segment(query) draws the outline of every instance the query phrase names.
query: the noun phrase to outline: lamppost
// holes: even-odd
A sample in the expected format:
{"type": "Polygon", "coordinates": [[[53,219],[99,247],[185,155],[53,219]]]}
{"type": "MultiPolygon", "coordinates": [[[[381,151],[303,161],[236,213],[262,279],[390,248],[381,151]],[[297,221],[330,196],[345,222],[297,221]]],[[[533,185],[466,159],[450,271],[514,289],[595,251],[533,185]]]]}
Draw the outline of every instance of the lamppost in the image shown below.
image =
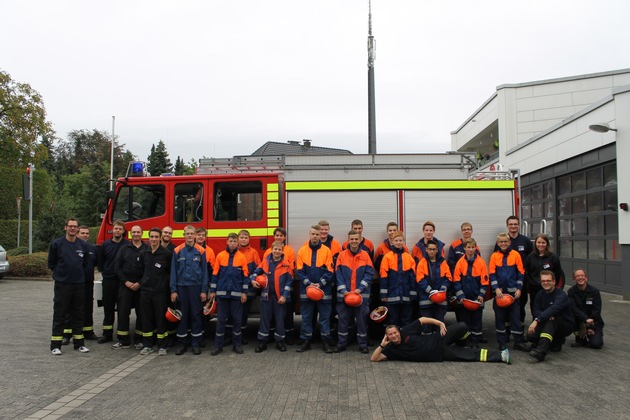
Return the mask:
{"type": "Polygon", "coordinates": [[[110,171],[110,189],[113,190],[114,186],[113,182],[114,160],[114,154],[115,132],[114,133],[115,126],[115,116],[112,116],[112,129],[111,150],[110,171]]]}

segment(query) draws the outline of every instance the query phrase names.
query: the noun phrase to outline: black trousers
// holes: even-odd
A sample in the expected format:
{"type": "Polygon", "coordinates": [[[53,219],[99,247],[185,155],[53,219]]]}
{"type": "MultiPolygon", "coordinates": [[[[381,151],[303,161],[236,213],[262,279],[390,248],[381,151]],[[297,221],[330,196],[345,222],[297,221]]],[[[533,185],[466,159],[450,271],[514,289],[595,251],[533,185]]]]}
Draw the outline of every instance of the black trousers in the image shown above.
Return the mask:
{"type": "Polygon", "coordinates": [[[63,337],[64,326],[70,318],[72,331],[74,347],[78,348],[84,345],[83,325],[84,299],[84,283],[68,283],[55,281],[54,286],[53,312],[52,335],[50,349],[61,348],[61,344],[63,337]]]}
{"type": "Polygon", "coordinates": [[[141,303],[143,335],[143,343],[145,347],[153,347],[157,344],[158,348],[166,348],[167,328],[167,322],[165,315],[167,308],[169,304],[170,296],[168,292],[161,293],[145,292],[141,291],[141,303]]]}
{"type": "Polygon", "coordinates": [[[501,352],[484,349],[464,347],[456,345],[461,344],[469,337],[468,328],[465,323],[460,322],[447,327],[447,332],[443,339],[443,343],[441,349],[444,361],[465,361],[472,362],[476,361],[485,362],[501,362],[501,352]]]}
{"type": "Polygon", "coordinates": [[[575,327],[570,323],[561,318],[555,318],[539,323],[536,328],[534,334],[528,334],[528,340],[536,344],[536,348],[544,353],[548,353],[552,347],[556,348],[560,348],[564,342],[566,337],[572,333],[575,327]]]}
{"type": "Polygon", "coordinates": [[[103,291],[102,298],[104,312],[103,327],[103,335],[111,338],[113,335],[113,327],[115,320],[115,314],[118,297],[118,293],[120,285],[117,277],[103,277],[102,284],[103,291]]]}
{"type": "Polygon", "coordinates": [[[123,344],[129,345],[131,340],[130,337],[130,320],[131,308],[134,307],[136,316],[136,324],[135,333],[137,337],[136,343],[142,343],[143,332],[141,302],[141,290],[133,291],[121,283],[118,293],[118,318],[117,339],[123,344]]]}

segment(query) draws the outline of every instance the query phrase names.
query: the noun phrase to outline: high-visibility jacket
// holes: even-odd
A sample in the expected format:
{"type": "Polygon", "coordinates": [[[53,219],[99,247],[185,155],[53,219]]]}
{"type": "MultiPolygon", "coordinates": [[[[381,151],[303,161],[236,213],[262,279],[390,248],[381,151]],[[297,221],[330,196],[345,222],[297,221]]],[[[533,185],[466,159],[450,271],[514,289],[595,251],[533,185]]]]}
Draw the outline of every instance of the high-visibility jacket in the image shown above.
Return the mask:
{"type": "Polygon", "coordinates": [[[204,248],[197,244],[189,246],[184,243],[176,247],[173,253],[171,265],[170,288],[170,292],[177,292],[177,286],[181,286],[202,285],[202,292],[207,293],[208,289],[209,278],[206,258],[204,248]]]}
{"type": "MultiPolygon", "coordinates": [[[[423,237],[415,245],[412,251],[412,255],[417,263],[423,258],[428,258],[428,255],[426,251],[427,246],[423,237]]],[[[437,242],[438,246],[437,256],[445,257],[444,251],[445,243],[434,237],[433,240],[437,242]]]]}
{"type": "Polygon", "coordinates": [[[342,302],[346,292],[352,292],[358,289],[363,298],[363,304],[369,304],[370,290],[371,282],[374,276],[374,270],[371,257],[365,250],[360,248],[355,254],[349,248],[341,252],[337,260],[336,270],[337,288],[337,301],[342,302]]]}
{"type": "Polygon", "coordinates": [[[231,250],[227,246],[226,249],[218,254],[215,262],[211,284],[210,291],[216,293],[217,298],[241,299],[241,293],[247,293],[249,287],[249,281],[248,277],[249,273],[245,256],[236,249],[231,250]]]}
{"type": "Polygon", "coordinates": [[[518,290],[522,290],[523,285],[524,273],[523,265],[519,253],[513,250],[508,250],[507,252],[497,251],[491,255],[489,263],[489,272],[491,287],[494,292],[497,288],[501,288],[502,292],[513,294],[518,290]]]}
{"type": "Polygon", "coordinates": [[[264,258],[260,265],[252,272],[256,276],[265,274],[268,280],[266,286],[261,293],[261,299],[268,300],[270,295],[273,294],[278,298],[283,297],[290,302],[293,283],[293,265],[287,260],[283,254],[279,261],[275,261],[271,254],[264,258]]]}
{"type": "Polygon", "coordinates": [[[300,282],[300,297],[302,301],[307,301],[306,288],[313,283],[318,283],[324,292],[324,301],[330,301],[332,297],[333,256],[331,250],[320,242],[316,245],[312,245],[309,240],[309,243],[302,247],[299,251],[296,259],[297,277],[300,282]]]}
{"type": "Polygon", "coordinates": [[[453,281],[457,299],[468,298],[466,299],[477,300],[479,297],[484,298],[489,286],[489,277],[487,267],[484,261],[480,256],[476,255],[470,261],[465,255],[460,258],[455,267],[453,274],[453,281]]]}
{"type": "MultiPolygon", "coordinates": [[[[420,307],[426,307],[434,304],[429,298],[429,293],[434,290],[439,291],[447,291],[451,285],[452,277],[447,262],[443,257],[439,255],[434,263],[425,258],[421,259],[416,270],[416,279],[418,287],[418,296],[420,307]]],[[[447,302],[444,302],[440,305],[446,305],[447,302]]]]}
{"type": "Polygon", "coordinates": [[[380,296],[382,301],[389,304],[406,303],[417,300],[416,279],[416,264],[413,258],[404,248],[400,249],[395,248],[383,256],[380,267],[380,296]]]}

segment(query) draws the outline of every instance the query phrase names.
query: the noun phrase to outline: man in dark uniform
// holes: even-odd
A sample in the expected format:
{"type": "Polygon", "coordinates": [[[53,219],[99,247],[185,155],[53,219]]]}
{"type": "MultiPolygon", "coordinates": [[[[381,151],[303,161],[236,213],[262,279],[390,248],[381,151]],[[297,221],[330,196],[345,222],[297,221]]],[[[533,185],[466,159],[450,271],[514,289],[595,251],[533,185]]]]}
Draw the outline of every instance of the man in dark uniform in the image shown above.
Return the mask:
{"type": "Polygon", "coordinates": [[[97,343],[101,344],[113,341],[113,329],[119,286],[119,281],[116,270],[115,261],[119,250],[127,244],[127,240],[123,238],[124,230],[124,223],[120,220],[114,220],[112,229],[113,237],[102,244],[100,248],[98,263],[98,267],[102,274],[102,297],[104,313],[103,326],[103,334],[97,343]]]}
{"type": "Polygon", "coordinates": [[[573,275],[575,285],[568,290],[569,299],[572,306],[574,316],[577,329],[575,333],[575,343],[570,344],[573,347],[589,347],[595,349],[601,349],[603,345],[603,332],[604,322],[601,315],[602,301],[600,293],[598,289],[588,284],[588,278],[585,269],[576,269],[573,275]]]}
{"type": "Polygon", "coordinates": [[[540,362],[544,361],[548,351],[559,352],[565,341],[565,337],[574,332],[574,322],[573,313],[567,294],[562,290],[555,287],[556,280],[552,271],[547,270],[543,270],[540,275],[542,289],[536,296],[534,303],[533,314],[534,320],[530,325],[528,329],[528,340],[534,343],[535,347],[531,350],[529,354],[540,362]]]}
{"type": "Polygon", "coordinates": [[[53,355],[62,355],[61,349],[64,325],[67,320],[71,321],[74,349],[84,353],[90,352],[88,348],[84,346],[83,323],[85,271],[87,264],[88,250],[84,241],[77,238],[78,224],[76,219],[71,218],[66,221],[65,227],[66,235],[52,241],[49,248],[48,261],[48,266],[52,271],[52,277],[54,281],[54,298],[52,332],[50,348],[53,355]]]}
{"type": "Polygon", "coordinates": [[[118,302],[118,324],[117,337],[119,341],[112,346],[113,349],[122,349],[130,347],[130,318],[131,308],[134,307],[136,316],[135,341],[135,348],[140,351],[143,347],[143,331],[141,306],[140,281],[143,275],[143,267],[144,253],[148,251],[149,247],[142,241],[142,228],[136,225],[131,228],[131,241],[126,243],[119,252],[116,258],[116,270],[119,281],[118,302]]]}
{"type": "Polygon", "coordinates": [[[376,348],[371,357],[371,361],[378,362],[389,360],[395,360],[421,362],[461,361],[498,362],[511,363],[510,354],[507,348],[501,351],[494,351],[486,349],[464,347],[460,346],[465,342],[469,335],[466,323],[459,323],[452,325],[447,329],[446,325],[442,322],[432,318],[422,317],[400,329],[393,324],[386,327],[385,335],[380,345],[376,348]],[[435,325],[440,331],[429,334],[422,334],[425,325],[435,325]]]}

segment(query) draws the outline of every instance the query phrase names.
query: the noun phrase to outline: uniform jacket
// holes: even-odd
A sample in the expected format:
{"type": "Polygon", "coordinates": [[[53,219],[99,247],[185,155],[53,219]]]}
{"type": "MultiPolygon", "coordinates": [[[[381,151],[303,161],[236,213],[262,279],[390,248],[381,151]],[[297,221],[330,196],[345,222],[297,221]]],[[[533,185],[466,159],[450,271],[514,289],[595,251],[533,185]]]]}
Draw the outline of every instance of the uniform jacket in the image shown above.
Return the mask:
{"type": "Polygon", "coordinates": [[[267,286],[261,291],[261,300],[268,300],[270,295],[273,294],[278,298],[284,296],[287,302],[291,300],[291,294],[293,286],[293,275],[294,269],[292,264],[287,260],[283,254],[280,261],[275,261],[271,254],[264,258],[260,265],[253,272],[253,277],[264,274],[268,277],[267,286]]]}
{"type": "Polygon", "coordinates": [[[143,263],[144,253],[150,248],[143,241],[139,247],[137,247],[129,240],[124,246],[122,246],[116,257],[116,271],[120,284],[129,281],[135,283],[139,282],[143,274],[143,263]]]}
{"type": "Polygon", "coordinates": [[[320,243],[314,246],[310,242],[298,250],[296,261],[297,273],[297,277],[300,282],[300,297],[302,301],[308,301],[306,294],[306,288],[312,283],[318,283],[324,292],[324,301],[330,301],[332,296],[333,259],[331,250],[320,242],[320,243]]]}
{"type": "Polygon", "coordinates": [[[247,293],[249,289],[249,274],[246,257],[236,249],[232,251],[227,248],[218,254],[216,258],[210,289],[211,292],[216,293],[217,297],[221,299],[236,299],[240,300],[242,293],[247,293]]]}
{"type": "Polygon", "coordinates": [[[98,256],[98,252],[97,247],[89,243],[85,242],[87,251],[88,252],[87,257],[87,261],[86,266],[84,270],[85,278],[86,283],[94,283],[94,270],[97,264],[98,256]]]}
{"type": "MultiPolygon", "coordinates": [[[[514,250],[519,253],[523,262],[524,262],[528,255],[534,251],[534,247],[530,238],[522,234],[518,234],[515,238],[510,237],[510,241],[509,250],[514,250]]],[[[494,252],[500,251],[499,245],[495,243],[494,252]]]]}
{"type": "MultiPolygon", "coordinates": [[[[257,251],[250,246],[245,247],[241,247],[237,250],[245,256],[247,263],[248,272],[253,273],[256,268],[262,263],[260,256],[257,251]]],[[[250,287],[248,291],[248,296],[253,297],[256,295],[257,289],[250,287]]]]}
{"type": "Polygon", "coordinates": [[[551,293],[546,293],[545,290],[540,290],[536,296],[532,313],[533,317],[538,319],[542,323],[546,322],[550,317],[560,318],[570,325],[575,325],[572,308],[571,308],[567,294],[563,291],[554,287],[551,293]]]}
{"type": "Polygon", "coordinates": [[[380,296],[382,301],[389,304],[404,303],[409,303],[414,300],[417,300],[416,274],[415,270],[416,264],[412,256],[403,249],[397,249],[395,248],[383,256],[380,268],[380,296]]]}
{"type": "Polygon", "coordinates": [[[75,283],[79,284],[85,282],[85,270],[88,264],[88,251],[86,242],[78,238],[73,242],[68,241],[65,236],[52,240],[49,248],[48,259],[48,266],[52,271],[52,278],[56,281],[66,283],[75,283]]]}
{"type": "Polygon", "coordinates": [[[477,300],[479,297],[484,298],[489,286],[489,277],[487,267],[483,259],[479,255],[474,255],[472,260],[468,260],[464,254],[457,263],[453,275],[453,280],[457,298],[461,299],[465,298],[473,300],[477,300]]]}
{"type": "MultiPolygon", "coordinates": [[[[377,274],[380,273],[381,262],[384,257],[387,253],[394,250],[395,248],[391,243],[390,245],[389,239],[385,239],[378,247],[375,252],[374,259],[374,263],[377,274]]],[[[409,253],[408,247],[405,244],[404,249],[405,253],[409,253]]]]}
{"type": "Polygon", "coordinates": [[[604,322],[601,315],[602,303],[600,292],[596,287],[592,286],[587,283],[585,291],[580,291],[576,285],[572,286],[568,291],[568,295],[573,311],[575,319],[580,322],[584,322],[588,319],[593,319],[597,323],[604,325],[604,322]]]}
{"type": "MultiPolygon", "coordinates": [[[[370,240],[366,238],[362,238],[359,247],[364,250],[369,254],[371,260],[374,260],[374,250],[375,252],[374,244],[370,240]]],[[[342,245],[342,249],[344,250],[348,249],[349,245],[349,244],[348,240],[342,245]]]]}
{"type": "MultiPolygon", "coordinates": [[[[416,279],[418,287],[418,297],[420,306],[425,307],[434,304],[429,298],[429,293],[434,290],[441,291],[447,291],[451,285],[452,277],[446,260],[439,254],[434,263],[425,258],[421,259],[417,266],[416,273],[416,279]]],[[[448,302],[444,302],[439,305],[446,305],[448,302]]]]}
{"type": "Polygon", "coordinates": [[[177,286],[202,286],[202,293],[207,293],[208,289],[209,277],[206,256],[204,248],[197,244],[188,247],[185,242],[176,247],[172,255],[170,282],[170,289],[172,293],[177,291],[177,286]]]}
{"type": "MultiPolygon", "coordinates": [[[[449,249],[447,261],[452,273],[454,272],[457,263],[465,254],[465,248],[461,238],[457,240],[452,242],[449,249]]],[[[476,246],[476,255],[481,256],[481,254],[478,246],[476,246]]]]}
{"type": "Polygon", "coordinates": [[[547,255],[540,256],[537,250],[527,256],[524,262],[525,277],[525,281],[527,285],[541,286],[540,279],[540,272],[544,270],[552,271],[556,280],[556,287],[563,289],[565,282],[564,275],[559,258],[556,254],[550,253],[547,255]]]}
{"type": "Polygon", "coordinates": [[[116,268],[116,259],[118,252],[129,242],[125,239],[123,237],[119,243],[115,242],[111,239],[104,242],[100,247],[98,258],[98,269],[101,271],[104,278],[112,279],[117,277],[116,268]]]}
{"type": "Polygon", "coordinates": [[[360,248],[357,253],[353,253],[350,249],[346,249],[339,254],[336,267],[337,289],[337,302],[343,302],[345,293],[359,289],[362,296],[364,306],[369,304],[371,282],[374,276],[374,268],[372,263],[372,259],[367,251],[360,248]]]}
{"type": "MultiPolygon", "coordinates": [[[[285,244],[283,248],[283,253],[284,257],[291,265],[295,270],[295,262],[296,258],[294,250],[288,245],[285,244]]],[[[270,246],[265,252],[263,256],[263,260],[269,255],[271,254],[272,249],[270,246]]]]}
{"type": "Polygon", "coordinates": [[[170,290],[170,283],[172,252],[160,245],[154,253],[150,248],[144,255],[143,265],[144,267],[143,276],[140,281],[142,293],[161,293],[168,294],[170,290]]]}
{"type": "Polygon", "coordinates": [[[507,250],[507,252],[497,251],[491,255],[489,263],[489,273],[492,290],[494,291],[500,287],[503,293],[508,293],[512,295],[518,290],[522,290],[523,286],[524,271],[521,259],[519,253],[513,250],[507,250]]]}
{"type": "MultiPolygon", "coordinates": [[[[417,242],[412,251],[412,255],[417,263],[423,258],[427,258],[428,256],[426,249],[426,245],[423,237],[417,242]]],[[[437,242],[438,246],[438,250],[437,255],[443,257],[445,257],[444,249],[445,243],[434,237],[433,240],[437,242]]]]}

